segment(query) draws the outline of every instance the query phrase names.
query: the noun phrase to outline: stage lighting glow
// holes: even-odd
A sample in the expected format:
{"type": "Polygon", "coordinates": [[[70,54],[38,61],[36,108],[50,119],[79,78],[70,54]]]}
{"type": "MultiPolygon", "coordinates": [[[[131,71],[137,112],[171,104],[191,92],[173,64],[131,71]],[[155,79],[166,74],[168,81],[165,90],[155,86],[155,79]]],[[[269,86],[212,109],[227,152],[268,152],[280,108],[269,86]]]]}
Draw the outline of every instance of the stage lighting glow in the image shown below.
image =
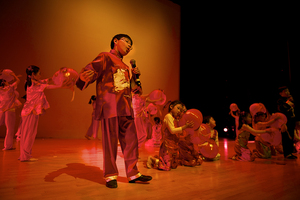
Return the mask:
{"type": "Polygon", "coordinates": [[[225,132],[229,131],[228,130],[226,127],[222,130],[225,132]]]}

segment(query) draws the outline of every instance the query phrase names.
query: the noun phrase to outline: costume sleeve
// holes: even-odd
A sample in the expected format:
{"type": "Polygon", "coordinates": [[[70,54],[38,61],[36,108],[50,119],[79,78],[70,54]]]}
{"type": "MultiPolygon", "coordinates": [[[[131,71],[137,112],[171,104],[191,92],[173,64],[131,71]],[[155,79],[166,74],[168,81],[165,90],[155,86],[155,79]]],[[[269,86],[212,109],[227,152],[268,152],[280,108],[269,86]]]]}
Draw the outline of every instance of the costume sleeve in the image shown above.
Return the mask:
{"type": "Polygon", "coordinates": [[[218,132],[219,131],[215,130],[216,134],[215,132],[216,136],[215,137],[215,141],[217,145],[218,147],[219,145],[218,132]]]}
{"type": "Polygon", "coordinates": [[[279,99],[277,102],[278,111],[283,113],[286,114],[290,112],[291,108],[291,106],[286,103],[283,99],[279,99]]]}
{"type": "Polygon", "coordinates": [[[102,53],[100,53],[95,59],[84,68],[81,71],[79,75],[79,79],[77,80],[76,85],[80,90],[82,90],[87,87],[90,83],[92,83],[99,78],[104,70],[105,70],[106,66],[106,56],[102,53]],[[91,81],[87,83],[86,83],[80,79],[80,74],[89,70],[90,70],[94,71],[94,75],[91,81]]]}
{"type": "Polygon", "coordinates": [[[176,129],[174,123],[174,119],[171,115],[167,114],[165,117],[164,122],[169,130],[171,134],[175,134],[182,133],[182,127],[177,127],[176,129]]]}

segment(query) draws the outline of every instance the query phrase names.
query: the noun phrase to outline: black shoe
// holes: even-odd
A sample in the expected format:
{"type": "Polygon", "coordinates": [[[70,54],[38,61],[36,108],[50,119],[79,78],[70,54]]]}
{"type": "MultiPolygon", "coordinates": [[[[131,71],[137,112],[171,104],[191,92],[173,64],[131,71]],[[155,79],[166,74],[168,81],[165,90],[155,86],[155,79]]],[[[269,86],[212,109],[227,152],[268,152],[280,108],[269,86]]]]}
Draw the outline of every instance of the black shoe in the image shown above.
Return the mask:
{"type": "Polygon", "coordinates": [[[284,158],[291,159],[297,159],[297,156],[292,155],[294,154],[290,154],[284,158]]]}
{"type": "Polygon", "coordinates": [[[141,176],[137,178],[130,181],[128,182],[131,183],[135,183],[136,181],[143,182],[147,182],[153,179],[152,178],[151,176],[141,175],[141,176]]]}
{"type": "Polygon", "coordinates": [[[108,182],[106,182],[106,187],[111,188],[117,188],[118,187],[117,182],[117,180],[112,180],[108,182]]]}

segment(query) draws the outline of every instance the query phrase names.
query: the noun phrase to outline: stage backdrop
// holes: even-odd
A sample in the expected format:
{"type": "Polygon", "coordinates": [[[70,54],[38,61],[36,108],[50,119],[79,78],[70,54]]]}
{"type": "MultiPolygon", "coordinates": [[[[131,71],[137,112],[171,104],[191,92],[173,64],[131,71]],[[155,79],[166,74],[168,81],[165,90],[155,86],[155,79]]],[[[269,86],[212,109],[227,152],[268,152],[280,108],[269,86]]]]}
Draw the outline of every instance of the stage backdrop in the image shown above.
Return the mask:
{"type": "MultiPolygon", "coordinates": [[[[124,58],[124,62],[129,65],[129,61],[134,58],[142,74],[140,78],[144,89],[144,95],[155,89],[163,89],[169,100],[179,99],[179,72],[180,50],[180,6],[166,0],[116,0],[112,1],[102,0],[18,0],[10,1],[1,1],[0,6],[0,51],[1,55],[0,64],[1,68],[10,68],[18,75],[22,75],[18,90],[21,96],[25,95],[24,84],[26,76],[26,67],[30,65],[40,66],[43,79],[50,77],[61,67],[71,67],[79,72],[101,52],[110,50],[110,41],[115,34],[122,33],[130,35],[133,40],[133,50],[124,58]]],[[[37,137],[70,138],[83,138],[91,122],[92,106],[88,104],[90,97],[95,94],[95,82],[82,92],[76,88],[75,100],[71,103],[72,92],[64,89],[52,90],[46,90],[45,93],[50,104],[50,109],[40,118],[37,137]]],[[[3,125],[0,129],[0,137],[5,137],[5,129],[3,125]]],[[[16,128],[18,127],[20,117],[17,117],[16,128]]],[[[17,110],[17,116],[19,116],[21,108],[17,110]]]]}

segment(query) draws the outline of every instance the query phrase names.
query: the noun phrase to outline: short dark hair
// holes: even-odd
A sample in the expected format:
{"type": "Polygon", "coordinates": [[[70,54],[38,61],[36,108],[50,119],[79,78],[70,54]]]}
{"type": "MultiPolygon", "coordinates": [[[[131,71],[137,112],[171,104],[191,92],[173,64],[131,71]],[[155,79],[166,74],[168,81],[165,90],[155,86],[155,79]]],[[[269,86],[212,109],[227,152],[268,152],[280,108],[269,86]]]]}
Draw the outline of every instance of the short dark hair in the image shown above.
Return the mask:
{"type": "Polygon", "coordinates": [[[112,38],[110,46],[111,46],[111,49],[115,48],[114,47],[114,39],[118,39],[119,40],[124,37],[129,39],[131,42],[131,47],[133,44],[133,42],[129,35],[125,34],[118,34],[116,35],[112,38]]]}
{"type": "Polygon", "coordinates": [[[208,124],[210,120],[212,117],[213,116],[205,116],[202,123],[207,124],[208,124]]]}
{"type": "Polygon", "coordinates": [[[287,86],[283,86],[278,88],[278,93],[280,93],[286,89],[288,89],[288,87],[287,86]]]}
{"type": "Polygon", "coordinates": [[[6,80],[4,79],[0,79],[0,87],[4,87],[5,85],[6,80]]]}
{"type": "Polygon", "coordinates": [[[29,86],[29,88],[32,84],[32,79],[31,81],[32,77],[32,74],[35,74],[39,72],[40,68],[34,65],[29,65],[31,66],[27,67],[26,71],[27,77],[25,85],[25,91],[27,91],[27,87],[29,86]]]}
{"type": "Polygon", "coordinates": [[[184,105],[183,104],[181,101],[177,100],[173,101],[172,101],[169,106],[169,112],[178,104],[184,105]],[[172,105],[173,108],[171,108],[172,105]]]}
{"type": "Polygon", "coordinates": [[[243,124],[246,124],[246,119],[249,115],[250,116],[252,115],[248,112],[242,111],[240,114],[239,119],[239,123],[238,130],[240,130],[242,128],[243,124]]]}

